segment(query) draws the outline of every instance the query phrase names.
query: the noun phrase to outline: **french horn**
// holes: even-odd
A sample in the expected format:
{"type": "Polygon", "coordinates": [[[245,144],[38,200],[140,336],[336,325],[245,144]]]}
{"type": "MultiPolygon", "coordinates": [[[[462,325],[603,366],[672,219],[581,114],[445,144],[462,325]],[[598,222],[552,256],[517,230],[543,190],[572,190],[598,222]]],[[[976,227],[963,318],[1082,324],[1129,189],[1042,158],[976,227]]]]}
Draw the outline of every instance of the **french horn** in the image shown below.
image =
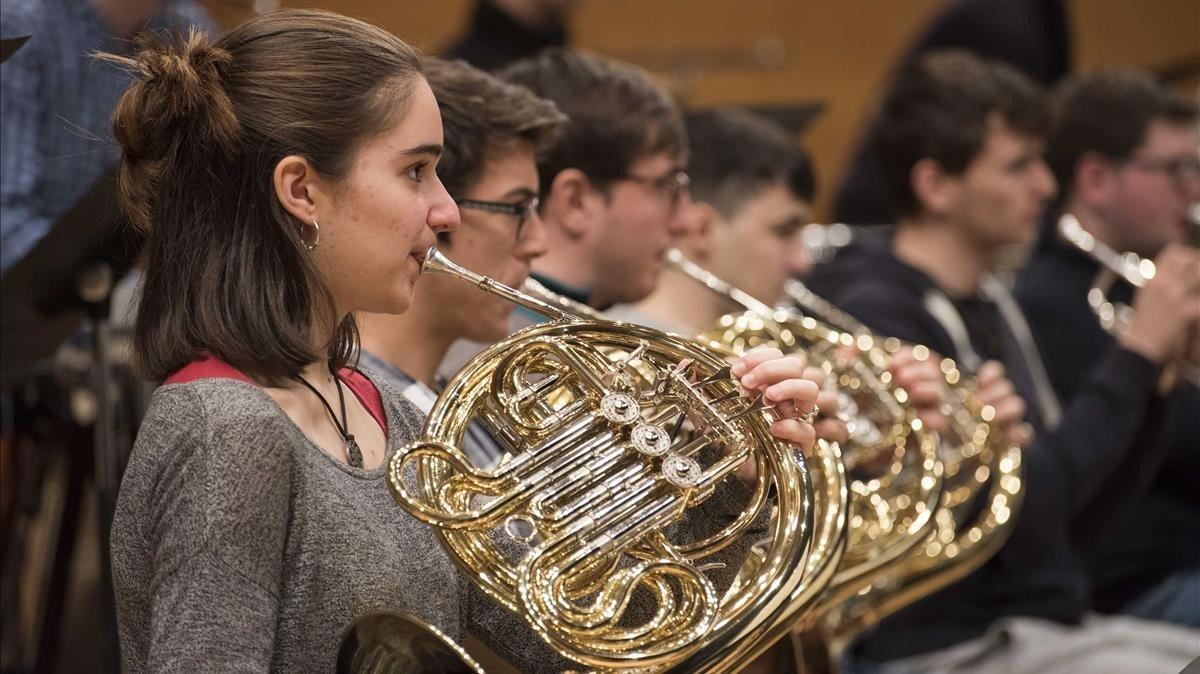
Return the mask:
{"type": "MultiPolygon", "coordinates": [[[[942,377],[942,413],[948,421],[948,429],[939,434],[938,455],[943,467],[943,491],[934,516],[934,530],[900,565],[876,577],[871,585],[824,617],[821,627],[830,648],[835,654],[861,633],[894,612],[962,578],[984,564],[1006,541],[1022,496],[1022,462],[1020,448],[990,427],[996,411],[978,400],[973,379],[959,369],[953,359],[943,358],[938,362],[942,377]]],[[[869,351],[876,367],[886,368],[892,355],[908,345],[917,357],[933,357],[925,346],[907,344],[895,338],[876,336],[862,323],[812,291],[795,278],[785,283],[784,293],[796,305],[862,345],[878,347],[869,351]]]]}
{"type": "MultiPolygon", "coordinates": [[[[809,458],[808,466],[813,490],[814,525],[805,570],[808,581],[807,588],[793,599],[798,605],[813,605],[824,596],[840,566],[847,547],[849,521],[849,484],[839,444],[818,439],[809,458]]],[[[521,288],[523,292],[563,310],[594,320],[612,322],[612,320],[594,308],[550,290],[531,277],[526,279],[521,288]]],[[[751,557],[743,565],[729,592],[737,593],[742,585],[752,582],[762,555],[757,547],[751,550],[751,557]]],[[[701,342],[727,358],[737,357],[740,351],[732,346],[709,340],[701,342]]],[[[775,632],[779,634],[791,631],[799,621],[809,619],[810,611],[791,624],[782,621],[776,625],[775,632]]]]}
{"type": "MultiPolygon", "coordinates": [[[[1102,327],[1111,334],[1119,336],[1127,332],[1132,316],[1132,307],[1124,303],[1110,300],[1109,296],[1118,278],[1139,290],[1157,274],[1155,263],[1132,252],[1119,253],[1097,239],[1083,227],[1074,215],[1065,212],[1057,221],[1057,230],[1063,240],[1098,263],[1101,267],[1087,294],[1087,301],[1102,327]]],[[[1164,368],[1164,386],[1169,388],[1177,374],[1191,385],[1200,387],[1200,364],[1177,359],[1164,368]]],[[[1200,223],[1193,223],[1193,237],[1200,237],[1200,223]]]]}
{"type": "Polygon", "coordinates": [[[466,650],[434,626],[410,614],[379,612],[362,616],[346,631],[339,648],[336,670],[337,674],[484,674],[484,669],[466,650]]]}
{"type": "Polygon", "coordinates": [[[924,429],[907,402],[907,393],[895,386],[888,368],[878,366],[877,348],[798,313],[776,310],[688,259],[681,251],[672,248],[666,259],[674,268],[745,309],[744,313],[727,314],[700,335],[701,340],[740,352],[761,344],[771,344],[785,351],[800,349],[808,353],[810,364],[822,368],[839,394],[839,413],[850,433],[842,454],[849,485],[849,540],[832,580],[817,608],[806,617],[809,623],[843,603],[888,568],[897,564],[930,533],[941,490],[942,466],[937,457],[935,437],[924,429]]]}
{"type": "Polygon", "coordinates": [[[809,609],[813,596],[805,570],[815,516],[809,470],[798,450],[770,436],[770,408],[741,394],[722,356],[689,340],[640,326],[589,320],[459,267],[430,248],[421,271],[451,275],[549,317],[551,322],[525,329],[483,351],[450,380],[432,408],[420,439],[397,452],[388,462],[388,480],[397,503],[411,515],[436,528],[443,546],[473,584],[518,616],[555,651],[582,666],[602,670],[634,668],[645,671],[736,671],[786,633],[786,626],[809,609]],[[746,542],[746,534],[770,506],[765,542],[757,546],[754,577],[738,576],[735,591],[727,592],[710,578],[711,562],[746,542]],[[473,465],[458,448],[469,423],[481,422],[508,451],[498,465],[485,469],[473,465]],[[708,499],[732,498],[742,510],[712,532],[688,518],[688,511],[708,499]],[[748,485],[732,475],[746,459],[756,462],[756,477],[748,485]]]}

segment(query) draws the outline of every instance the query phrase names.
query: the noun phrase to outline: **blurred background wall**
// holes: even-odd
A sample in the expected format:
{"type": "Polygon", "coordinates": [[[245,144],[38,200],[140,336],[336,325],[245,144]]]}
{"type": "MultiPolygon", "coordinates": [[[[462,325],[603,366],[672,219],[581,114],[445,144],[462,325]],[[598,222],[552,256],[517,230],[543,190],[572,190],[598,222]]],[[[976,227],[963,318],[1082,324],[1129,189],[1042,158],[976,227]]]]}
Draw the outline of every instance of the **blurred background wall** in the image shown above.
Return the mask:
{"type": "MultiPolygon", "coordinates": [[[[829,219],[834,187],[839,184],[892,70],[933,19],[951,3],[938,0],[579,0],[569,24],[572,45],[636,63],[656,74],[688,107],[721,104],[766,105],[795,109],[798,116],[819,106],[819,112],[803,134],[816,159],[820,188],[817,218],[829,219]]],[[[1200,60],[1200,2],[1193,0],[1064,0],[1075,69],[1123,65],[1145,67],[1195,91],[1200,60]]],[[[430,52],[437,52],[461,33],[476,0],[282,0],[283,7],[322,7],[373,22],[430,52]]],[[[223,26],[249,16],[255,9],[244,0],[207,0],[223,26]]],[[[259,9],[275,6],[270,0],[258,0],[259,9]]],[[[1014,0],[995,0],[999,6],[1014,0]]]]}

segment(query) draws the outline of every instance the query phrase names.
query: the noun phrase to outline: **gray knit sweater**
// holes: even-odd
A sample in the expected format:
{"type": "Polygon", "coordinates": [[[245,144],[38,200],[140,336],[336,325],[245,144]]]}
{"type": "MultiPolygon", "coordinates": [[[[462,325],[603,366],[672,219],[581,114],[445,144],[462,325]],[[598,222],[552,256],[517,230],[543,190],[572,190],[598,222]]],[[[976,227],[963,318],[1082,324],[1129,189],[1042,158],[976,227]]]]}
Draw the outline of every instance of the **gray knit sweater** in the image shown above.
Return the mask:
{"type": "MultiPolygon", "coordinates": [[[[205,379],[158,388],[142,425],[122,483],[111,536],[114,580],[122,656],[128,672],[333,672],[340,639],[354,620],[371,611],[405,611],[433,624],[459,643],[467,630],[523,672],[549,672],[571,667],[519,620],[463,580],[429,528],[399,509],[386,486],[385,465],[367,472],[336,461],[313,444],[260,387],[230,379],[205,379]]],[[[378,377],[367,373],[381,393],[388,425],[387,456],[417,436],[424,421],[419,411],[378,377]]],[[[691,530],[719,528],[732,511],[727,499],[711,499],[689,517],[691,530]]],[[[727,587],[748,545],[742,542],[726,552],[727,569],[712,574],[719,588],[727,587]]]]}
{"type": "MultiPolygon", "coordinates": [[[[206,379],[161,387],[155,394],[123,479],[112,532],[112,552],[121,646],[127,671],[332,671],[341,635],[360,616],[374,610],[407,611],[435,624],[454,639],[462,639],[466,597],[464,583],[430,529],[397,508],[386,486],[384,466],[366,472],[337,462],[315,446],[259,387],[229,379],[206,379]]],[[[384,391],[389,454],[416,436],[423,421],[419,413],[395,393],[384,391]]]]}

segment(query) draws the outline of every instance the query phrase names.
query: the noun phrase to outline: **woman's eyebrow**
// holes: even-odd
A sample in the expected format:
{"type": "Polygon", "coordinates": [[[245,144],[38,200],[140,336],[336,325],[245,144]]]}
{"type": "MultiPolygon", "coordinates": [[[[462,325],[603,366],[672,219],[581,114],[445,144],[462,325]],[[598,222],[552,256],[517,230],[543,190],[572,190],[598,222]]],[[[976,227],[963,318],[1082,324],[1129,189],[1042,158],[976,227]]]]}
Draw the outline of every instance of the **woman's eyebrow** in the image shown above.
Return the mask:
{"type": "Polygon", "coordinates": [[[439,156],[443,153],[443,146],[440,144],[423,144],[401,151],[405,155],[410,156],[428,154],[428,155],[439,156]]]}

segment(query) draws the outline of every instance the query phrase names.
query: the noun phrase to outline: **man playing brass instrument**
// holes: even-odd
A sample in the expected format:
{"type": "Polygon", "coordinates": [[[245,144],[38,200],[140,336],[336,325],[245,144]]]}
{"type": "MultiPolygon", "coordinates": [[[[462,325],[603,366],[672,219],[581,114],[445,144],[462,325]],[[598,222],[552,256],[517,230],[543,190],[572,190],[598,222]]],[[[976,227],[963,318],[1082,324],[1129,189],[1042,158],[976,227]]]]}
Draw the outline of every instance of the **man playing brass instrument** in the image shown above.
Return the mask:
{"type": "MultiPolygon", "coordinates": [[[[621,63],[564,49],[549,49],[538,56],[517,61],[499,75],[552,102],[571,119],[565,133],[539,159],[539,215],[546,228],[545,252],[532,262],[533,277],[549,289],[572,300],[602,310],[620,302],[638,301],[653,290],[663,267],[663,254],[688,227],[687,146],[679,109],[645,73],[621,63]]],[[[453,347],[441,367],[442,374],[452,374],[481,347],[480,341],[463,341],[453,347]]],[[[513,315],[513,329],[545,320],[520,308],[513,315]]]]}
{"type": "Polygon", "coordinates": [[[886,619],[854,652],[865,661],[886,662],[887,672],[1132,671],[1178,671],[1197,655],[1198,633],[1147,620],[1101,618],[1089,612],[1088,577],[1076,537],[1094,534],[1121,506],[1131,486],[1122,478],[1135,462],[1153,460],[1160,449],[1140,422],[1161,401],[1153,395],[1162,354],[1194,324],[1195,307],[1170,302],[1170,297],[1200,301],[1181,275],[1146,289],[1157,299],[1139,303],[1136,311],[1154,313],[1151,321],[1135,317],[1134,325],[1157,324],[1159,329],[1133,332],[1111,347],[1067,407],[1060,408],[1018,305],[990,272],[997,251],[1006,246],[1032,242],[1046,201],[1055,193],[1055,180],[1040,157],[1046,122],[1040,91],[1008,66],[983,61],[963,51],[928,54],[902,72],[881,113],[880,147],[891,195],[902,214],[893,234],[859,241],[815,272],[808,285],[879,332],[923,344],[983,376],[981,365],[992,358],[1003,363],[1017,392],[1030,402],[1026,413],[1037,434],[1024,454],[1024,500],[1004,549],[973,574],[886,619]]]}
{"type": "MultiPolygon", "coordinates": [[[[796,244],[800,229],[811,221],[811,203],[815,185],[811,163],[806,153],[783,130],[744,109],[728,108],[688,113],[686,123],[691,155],[689,162],[692,201],[690,230],[676,244],[690,260],[772,307],[781,296],[784,280],[807,270],[803,252],[796,244]]],[[[632,316],[640,316],[676,332],[695,335],[733,307],[730,302],[674,269],[668,269],[653,294],[634,305],[632,316]]]]}
{"type": "MultiPolygon", "coordinates": [[[[635,303],[649,296],[661,280],[666,252],[695,226],[687,172],[688,143],[680,109],[646,74],[629,65],[591,55],[562,49],[548,49],[538,56],[516,62],[500,73],[503,77],[555,102],[571,118],[567,130],[539,161],[542,192],[541,214],[547,230],[547,252],[533,262],[533,277],[550,290],[602,312],[620,303],[635,303]]],[[[832,412],[836,406],[836,396],[823,392],[817,408],[832,412]]],[[[820,432],[838,437],[844,430],[840,423],[824,424],[820,432]]],[[[824,375],[809,367],[804,377],[820,383],[824,375]]],[[[519,311],[513,324],[522,325],[534,317],[519,311]]]]}
{"type": "MultiPolygon", "coordinates": [[[[1190,344],[1178,343],[1175,356],[1163,350],[1177,322],[1158,320],[1164,309],[1183,318],[1200,310],[1194,289],[1200,280],[1195,247],[1200,226],[1193,208],[1200,202],[1200,169],[1197,104],[1137,71],[1103,71],[1075,77],[1063,83],[1057,92],[1046,156],[1060,186],[1058,205],[1016,286],[1016,295],[1029,321],[1057,395],[1068,404],[1085,387],[1089,373],[1118,339],[1103,328],[1087,297],[1102,268],[1100,263],[1062,238],[1056,220],[1072,216],[1081,228],[1110,250],[1154,260],[1158,277],[1140,292],[1118,278],[1107,299],[1133,305],[1139,324],[1131,327],[1128,339],[1143,341],[1142,351],[1160,363],[1176,358],[1190,344]],[[1166,338],[1146,338],[1159,330],[1168,333],[1166,338]],[[1163,310],[1153,311],[1153,303],[1163,303],[1163,310]]],[[[1095,607],[1103,612],[1122,612],[1200,627],[1200,507],[1195,486],[1200,477],[1200,390],[1187,382],[1177,382],[1165,406],[1145,422],[1168,443],[1162,465],[1152,457],[1137,457],[1121,479],[1128,488],[1150,485],[1116,521],[1112,532],[1091,542],[1086,549],[1095,607]]],[[[1200,362],[1200,323],[1192,322],[1190,363],[1200,362]]]]}
{"type": "Polygon", "coordinates": [[[540,163],[543,196],[542,211],[549,241],[547,253],[534,263],[534,277],[554,291],[603,311],[617,303],[638,301],[655,289],[666,252],[689,227],[687,159],[687,143],[679,110],[664,91],[633,66],[567,50],[551,49],[534,58],[518,61],[500,74],[555,102],[571,119],[570,128],[540,163]]]}
{"type": "MultiPolygon", "coordinates": [[[[782,296],[786,278],[805,275],[811,269],[799,230],[811,222],[811,205],[817,188],[811,161],[806,151],[785,130],[747,110],[730,108],[690,113],[686,119],[691,155],[688,166],[692,177],[692,227],[677,245],[691,260],[772,307],[782,296]]],[[[733,307],[729,302],[676,270],[668,269],[654,293],[631,309],[619,307],[613,316],[691,335],[707,328],[733,307]]],[[[917,360],[907,347],[893,357],[892,368],[898,384],[909,393],[921,419],[936,431],[944,428],[945,420],[940,413],[941,391],[936,381],[942,376],[932,360],[917,360]]],[[[1002,398],[1012,392],[993,385],[981,391],[986,395],[998,392],[999,398],[983,400],[1008,413],[1014,407],[1002,398]]],[[[1010,414],[999,422],[1020,422],[1019,415],[1010,414]]]]}

